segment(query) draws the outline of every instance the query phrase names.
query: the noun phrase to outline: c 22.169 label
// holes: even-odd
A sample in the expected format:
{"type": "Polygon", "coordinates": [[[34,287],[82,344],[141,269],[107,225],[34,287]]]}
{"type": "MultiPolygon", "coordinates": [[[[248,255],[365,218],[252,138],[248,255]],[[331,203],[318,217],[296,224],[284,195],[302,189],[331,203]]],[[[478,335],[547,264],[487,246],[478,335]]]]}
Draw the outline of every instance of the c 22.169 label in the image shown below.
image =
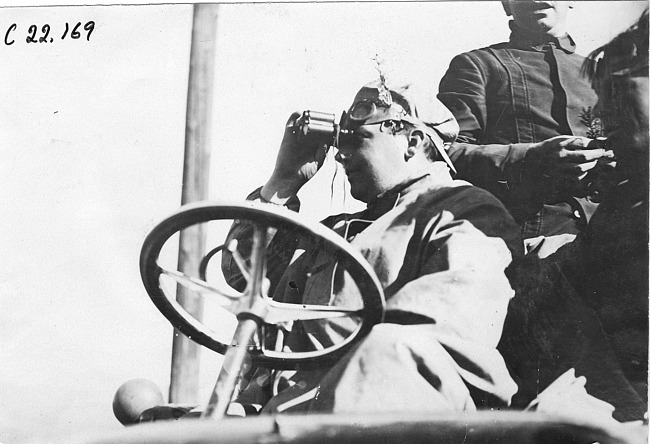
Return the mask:
{"type": "Polygon", "coordinates": [[[40,25],[32,24],[21,29],[16,23],[11,24],[6,30],[4,34],[4,45],[10,46],[23,41],[27,44],[40,44],[44,43],[48,44],[53,43],[58,40],[80,39],[89,41],[92,34],[95,28],[95,21],[89,21],[84,24],[83,22],[71,23],[65,22],[56,28],[47,24],[40,25]]]}

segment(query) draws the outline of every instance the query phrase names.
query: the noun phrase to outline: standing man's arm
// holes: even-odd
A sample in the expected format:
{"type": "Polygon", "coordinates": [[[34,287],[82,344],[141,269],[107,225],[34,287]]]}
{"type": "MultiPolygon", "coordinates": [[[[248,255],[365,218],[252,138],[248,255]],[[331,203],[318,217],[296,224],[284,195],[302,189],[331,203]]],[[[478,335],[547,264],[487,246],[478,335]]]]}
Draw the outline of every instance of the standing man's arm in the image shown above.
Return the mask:
{"type": "MultiPolygon", "coordinates": [[[[448,152],[459,172],[459,178],[466,179],[477,185],[492,191],[497,182],[512,179],[531,144],[525,143],[501,144],[481,144],[488,127],[490,107],[488,103],[489,73],[481,63],[470,53],[455,56],[447,72],[441,81],[438,98],[452,111],[460,126],[459,136],[448,152]]],[[[509,100],[505,96],[503,100],[509,100]]]]}
{"type": "Polygon", "coordinates": [[[440,84],[438,98],[452,111],[460,126],[459,136],[448,152],[458,171],[458,177],[490,191],[502,200],[515,215],[517,207],[527,212],[532,211],[543,203],[553,199],[554,184],[563,188],[577,188],[580,181],[602,156],[612,158],[612,153],[601,148],[594,147],[587,138],[575,136],[556,136],[540,142],[530,143],[486,144],[482,143],[495,126],[515,124],[501,119],[506,117],[504,111],[511,107],[510,98],[504,93],[491,92],[491,84],[500,85],[509,81],[505,73],[496,68],[488,69],[488,62],[481,61],[470,52],[455,57],[440,84]]]}

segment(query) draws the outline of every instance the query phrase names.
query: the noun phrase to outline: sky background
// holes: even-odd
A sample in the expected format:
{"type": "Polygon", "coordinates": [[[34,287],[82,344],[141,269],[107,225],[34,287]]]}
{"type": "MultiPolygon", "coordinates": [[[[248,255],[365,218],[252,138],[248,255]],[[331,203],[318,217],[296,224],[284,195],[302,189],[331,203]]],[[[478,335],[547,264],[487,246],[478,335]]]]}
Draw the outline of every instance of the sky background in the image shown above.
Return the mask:
{"type": "MultiPolygon", "coordinates": [[[[126,380],[141,377],[155,381],[166,395],[169,383],[172,328],[150,301],[140,281],[138,262],[142,241],[154,225],[180,207],[180,201],[192,6],[187,4],[130,6],[0,7],[0,39],[15,22],[14,45],[0,44],[0,247],[0,443],[35,442],[91,430],[118,430],[121,426],[112,415],[111,402],[116,389],[126,380]],[[60,39],[66,23],[97,23],[89,39],[60,39]],[[26,44],[30,24],[50,24],[53,43],[26,44]]],[[[210,199],[242,199],[270,175],[286,118],[295,110],[310,109],[341,114],[361,85],[378,78],[372,58],[378,54],[387,61],[392,79],[410,79],[435,91],[453,55],[508,39],[509,29],[499,2],[247,4],[220,5],[218,17],[210,199]]],[[[648,2],[577,2],[568,26],[584,55],[633,23],[648,2]]],[[[324,169],[305,190],[303,212],[316,220],[355,202],[340,200],[342,173],[334,180],[335,198],[329,196],[335,167],[331,158],[324,169]]],[[[201,383],[206,395],[214,382],[220,359],[206,350],[201,383]]]]}

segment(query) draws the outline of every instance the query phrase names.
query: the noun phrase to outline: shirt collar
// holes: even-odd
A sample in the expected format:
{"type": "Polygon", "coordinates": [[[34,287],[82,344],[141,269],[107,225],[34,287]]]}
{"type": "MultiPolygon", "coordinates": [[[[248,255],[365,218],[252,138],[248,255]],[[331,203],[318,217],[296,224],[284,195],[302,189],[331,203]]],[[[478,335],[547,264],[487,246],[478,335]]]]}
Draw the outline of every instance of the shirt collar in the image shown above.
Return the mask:
{"type": "Polygon", "coordinates": [[[551,44],[567,53],[574,53],[576,49],[575,41],[567,34],[561,37],[557,38],[545,35],[541,35],[538,37],[532,37],[526,34],[516,25],[514,21],[510,21],[509,24],[511,30],[510,41],[515,47],[522,49],[532,49],[539,52],[542,52],[546,50],[546,45],[551,44]]]}

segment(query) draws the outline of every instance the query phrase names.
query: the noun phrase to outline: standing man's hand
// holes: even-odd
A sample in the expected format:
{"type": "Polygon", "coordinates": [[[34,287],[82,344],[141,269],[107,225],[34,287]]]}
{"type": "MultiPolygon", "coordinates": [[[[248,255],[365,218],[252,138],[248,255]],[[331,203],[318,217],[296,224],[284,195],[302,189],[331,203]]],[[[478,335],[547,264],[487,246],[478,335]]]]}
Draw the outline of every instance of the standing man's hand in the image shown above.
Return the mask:
{"type": "Polygon", "coordinates": [[[295,111],[287,121],[284,134],[273,173],[261,191],[261,195],[264,200],[279,204],[283,204],[298,192],[303,185],[313,177],[323,164],[328,147],[326,143],[321,143],[311,138],[300,138],[294,130],[294,124],[302,115],[295,111]]]}
{"type": "Polygon", "coordinates": [[[585,137],[573,136],[557,136],[541,142],[531,144],[525,156],[525,161],[530,172],[533,177],[540,175],[550,181],[553,186],[542,194],[553,194],[559,190],[571,192],[579,188],[580,182],[597,164],[599,160],[613,160],[614,156],[613,152],[602,147],[600,142],[585,137]]]}

